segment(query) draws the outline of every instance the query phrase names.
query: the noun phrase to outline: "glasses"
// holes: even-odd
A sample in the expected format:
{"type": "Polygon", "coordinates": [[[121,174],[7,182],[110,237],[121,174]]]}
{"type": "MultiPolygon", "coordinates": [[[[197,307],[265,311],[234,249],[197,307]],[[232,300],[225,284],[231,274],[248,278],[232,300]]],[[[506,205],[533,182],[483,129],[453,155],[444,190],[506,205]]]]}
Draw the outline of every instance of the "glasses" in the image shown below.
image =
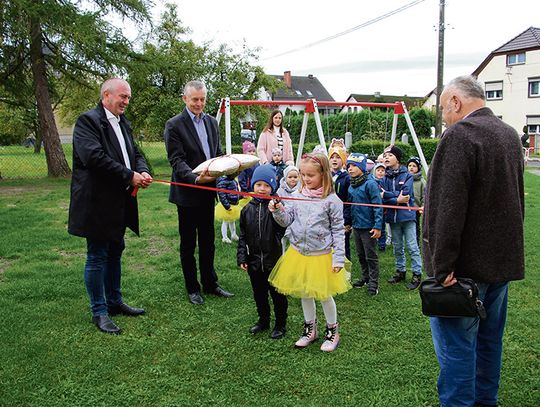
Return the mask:
{"type": "Polygon", "coordinates": [[[303,160],[306,159],[311,159],[315,161],[322,167],[323,167],[323,165],[321,161],[318,157],[313,154],[306,153],[301,156],[301,157],[303,160]]]}

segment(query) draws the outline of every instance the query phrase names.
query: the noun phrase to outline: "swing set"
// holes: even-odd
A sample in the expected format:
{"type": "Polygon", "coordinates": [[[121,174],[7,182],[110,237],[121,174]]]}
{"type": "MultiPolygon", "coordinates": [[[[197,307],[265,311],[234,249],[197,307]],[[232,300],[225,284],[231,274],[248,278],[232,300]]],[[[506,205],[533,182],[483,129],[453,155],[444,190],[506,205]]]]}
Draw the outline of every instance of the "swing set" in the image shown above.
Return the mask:
{"type": "Polygon", "coordinates": [[[395,143],[399,115],[403,114],[410,132],[423,167],[427,175],[428,166],[408,112],[404,102],[385,103],[373,102],[351,102],[317,101],[314,99],[308,99],[304,101],[276,100],[269,101],[253,100],[232,100],[228,97],[221,99],[219,110],[216,116],[218,124],[224,114],[225,118],[226,154],[232,154],[231,133],[231,107],[237,105],[252,106],[250,105],[275,106],[304,106],[304,114],[297,154],[296,165],[298,166],[302,157],[305,138],[307,130],[309,115],[313,113],[318,134],[320,145],[327,154],[327,149],[321,120],[318,109],[319,106],[332,107],[355,106],[360,107],[393,109],[393,119],[390,145],[395,143]]]}

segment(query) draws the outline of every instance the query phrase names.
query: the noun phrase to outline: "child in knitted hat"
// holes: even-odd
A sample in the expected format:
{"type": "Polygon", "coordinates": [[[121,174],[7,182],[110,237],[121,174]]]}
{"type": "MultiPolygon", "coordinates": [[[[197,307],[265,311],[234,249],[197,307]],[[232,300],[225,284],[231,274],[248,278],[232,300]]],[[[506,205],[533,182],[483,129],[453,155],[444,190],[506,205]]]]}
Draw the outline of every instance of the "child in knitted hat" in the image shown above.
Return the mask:
{"type": "MultiPolygon", "coordinates": [[[[225,243],[230,243],[239,239],[237,234],[235,221],[239,218],[241,209],[238,205],[239,201],[239,195],[223,192],[218,192],[218,198],[219,202],[215,208],[215,219],[222,221],[221,231],[222,233],[222,241],[225,243]],[[230,231],[230,239],[228,236],[228,231],[230,231]]],[[[236,180],[237,173],[217,178],[216,187],[219,189],[233,191],[238,191],[238,184],[236,180]]]]}
{"type": "MultiPolygon", "coordinates": [[[[359,288],[368,285],[368,295],[373,296],[378,295],[379,266],[376,245],[377,239],[380,238],[383,225],[383,211],[381,207],[353,205],[348,205],[350,209],[345,217],[345,227],[353,230],[357,252],[362,271],[362,275],[360,279],[353,283],[353,287],[359,288]]],[[[353,153],[347,159],[347,169],[351,178],[348,193],[348,201],[354,203],[377,205],[381,205],[382,202],[378,185],[366,169],[368,157],[363,154],[353,153]]]]}
{"type": "MultiPolygon", "coordinates": [[[[422,166],[421,161],[419,157],[411,157],[407,163],[407,167],[409,172],[413,177],[413,183],[414,197],[416,206],[423,207],[424,203],[425,188],[426,182],[422,175],[422,166]]],[[[418,245],[420,248],[420,235],[421,213],[420,211],[416,211],[416,233],[418,245]]]]}
{"type": "MultiPolygon", "coordinates": [[[[385,165],[381,162],[379,162],[379,157],[377,161],[371,172],[374,179],[377,183],[380,192],[382,193],[383,189],[382,188],[382,182],[386,172],[385,165]]],[[[381,230],[381,236],[378,240],[378,246],[379,250],[383,252],[386,250],[387,240],[387,227],[389,231],[389,227],[383,218],[383,226],[381,230]]],[[[382,161],[382,153],[380,156],[380,161],[382,161]]],[[[389,233],[388,236],[389,239],[389,233]]]]}
{"type": "Polygon", "coordinates": [[[403,209],[386,209],[385,214],[385,221],[390,224],[395,260],[396,271],[393,277],[387,281],[391,284],[395,284],[406,279],[406,262],[404,246],[406,245],[410,255],[413,275],[411,281],[406,288],[413,291],[421,284],[422,264],[420,253],[416,239],[416,212],[407,208],[415,206],[413,184],[413,178],[405,166],[400,165],[403,150],[393,145],[384,150],[384,163],[386,167],[386,174],[382,182],[383,192],[383,204],[403,206],[403,209]]]}
{"type": "Polygon", "coordinates": [[[290,165],[285,168],[283,178],[281,179],[277,193],[278,196],[291,196],[293,192],[297,191],[299,188],[299,179],[300,177],[299,170],[295,165],[290,165]]]}
{"type": "MultiPolygon", "coordinates": [[[[299,170],[296,166],[290,165],[285,168],[284,172],[284,176],[280,182],[280,186],[277,191],[277,195],[281,197],[290,197],[294,192],[299,190],[300,184],[300,174],[299,170]]],[[[284,236],[282,239],[282,250],[284,254],[286,250],[288,245],[288,239],[284,236]]]]}
{"type": "MultiPolygon", "coordinates": [[[[331,142],[328,154],[332,178],[335,192],[344,203],[348,200],[348,191],[350,183],[350,177],[345,167],[347,159],[347,153],[343,139],[334,139],[331,142]]],[[[346,258],[350,260],[351,256],[350,253],[350,232],[345,232],[345,252],[346,258]]],[[[344,213],[350,209],[345,204],[343,207],[344,213]]]]}
{"type": "MultiPolygon", "coordinates": [[[[251,192],[251,180],[253,173],[255,169],[259,164],[256,165],[256,166],[248,168],[244,170],[239,174],[238,178],[238,182],[240,186],[241,191],[246,192],[251,192]]],[[[243,154],[247,154],[257,156],[256,145],[250,141],[245,141],[242,145],[243,154]]],[[[249,197],[242,197],[240,203],[241,207],[245,206],[249,201],[249,197]]]]}
{"type": "Polygon", "coordinates": [[[274,166],[276,171],[276,174],[278,185],[282,178],[283,178],[284,170],[286,166],[282,159],[283,155],[281,148],[277,147],[276,147],[272,149],[272,161],[269,163],[274,166]]]}
{"type": "MultiPolygon", "coordinates": [[[[247,272],[250,278],[258,315],[258,321],[249,329],[249,333],[255,334],[270,329],[270,308],[268,297],[269,293],[274,304],[275,323],[274,328],[270,335],[271,339],[279,339],[285,335],[288,303],[287,297],[277,292],[274,287],[269,284],[268,278],[272,269],[282,253],[280,242],[286,229],[279,225],[274,219],[268,208],[268,200],[255,196],[241,211],[240,220],[240,237],[237,250],[237,263],[241,269],[247,272]]],[[[264,195],[273,195],[277,186],[275,170],[269,163],[255,168],[252,179],[252,189],[254,193],[264,195]]]]}

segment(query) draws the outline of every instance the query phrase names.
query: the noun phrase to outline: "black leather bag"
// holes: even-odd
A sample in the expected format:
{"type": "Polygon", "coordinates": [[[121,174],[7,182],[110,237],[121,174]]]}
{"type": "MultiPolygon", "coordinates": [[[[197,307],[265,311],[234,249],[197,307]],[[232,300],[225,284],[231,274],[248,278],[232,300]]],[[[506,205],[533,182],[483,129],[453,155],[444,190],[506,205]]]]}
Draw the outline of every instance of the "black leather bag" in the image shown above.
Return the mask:
{"type": "Polygon", "coordinates": [[[431,277],[422,281],[419,288],[420,295],[422,303],[422,313],[427,316],[454,318],[467,317],[479,317],[484,320],[486,313],[483,305],[478,295],[478,288],[476,284],[472,279],[464,278],[458,279],[457,283],[449,287],[443,287],[435,278],[431,277]]]}

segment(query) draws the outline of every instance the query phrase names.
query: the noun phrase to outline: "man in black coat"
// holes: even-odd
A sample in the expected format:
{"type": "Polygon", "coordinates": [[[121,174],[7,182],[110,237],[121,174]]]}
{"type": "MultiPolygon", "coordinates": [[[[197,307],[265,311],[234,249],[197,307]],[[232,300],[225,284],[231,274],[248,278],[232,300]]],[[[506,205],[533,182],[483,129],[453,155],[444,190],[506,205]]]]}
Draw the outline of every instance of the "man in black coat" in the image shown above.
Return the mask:
{"type": "Polygon", "coordinates": [[[103,332],[118,334],[121,330],[108,316],[120,314],[135,316],[144,314],[144,309],[131,307],[123,302],[120,286],[121,274],[121,256],[125,247],[124,240],[125,229],[129,228],[138,235],[139,231],[137,199],[130,194],[134,188],[146,188],[152,181],[146,162],[133,141],[131,126],[124,116],[125,109],[129,103],[131,92],[129,84],[122,79],[114,78],[106,81],[101,87],[101,99],[96,108],[82,114],[77,120],[73,135],[73,169],[68,228],[70,234],[87,238],[87,256],[84,275],[92,312],[94,324],[103,332]]]}
{"type": "MultiPolygon", "coordinates": [[[[197,268],[194,254],[197,240],[199,247],[199,265],[203,292],[226,298],[234,296],[218,286],[218,278],[214,268],[215,237],[214,226],[214,209],[216,197],[215,192],[194,188],[171,185],[169,201],[177,205],[180,241],[180,258],[189,300],[193,304],[200,305],[205,302],[201,294],[201,286],[197,279],[197,268]]],[[[199,81],[190,81],[185,85],[183,99],[186,105],[182,113],[168,120],[165,127],[164,137],[169,161],[172,168],[172,181],[188,184],[203,184],[215,188],[215,178],[206,174],[196,175],[191,170],[208,159],[222,155],[217,120],[203,112],[205,106],[207,91],[205,85],[199,81]]]]}
{"type": "Polygon", "coordinates": [[[446,318],[432,317],[430,321],[434,345],[440,366],[438,389],[441,407],[456,406],[497,406],[502,353],[502,339],[506,319],[509,281],[524,279],[524,238],[523,234],[524,200],[522,147],[516,131],[498,118],[486,107],[483,86],[470,76],[462,76],[451,81],[440,96],[443,119],[448,127],[442,136],[431,164],[426,191],[423,231],[425,271],[446,287],[455,284],[460,277],[472,278],[478,285],[480,298],[483,302],[487,313],[487,319],[469,318],[446,318]]]}

